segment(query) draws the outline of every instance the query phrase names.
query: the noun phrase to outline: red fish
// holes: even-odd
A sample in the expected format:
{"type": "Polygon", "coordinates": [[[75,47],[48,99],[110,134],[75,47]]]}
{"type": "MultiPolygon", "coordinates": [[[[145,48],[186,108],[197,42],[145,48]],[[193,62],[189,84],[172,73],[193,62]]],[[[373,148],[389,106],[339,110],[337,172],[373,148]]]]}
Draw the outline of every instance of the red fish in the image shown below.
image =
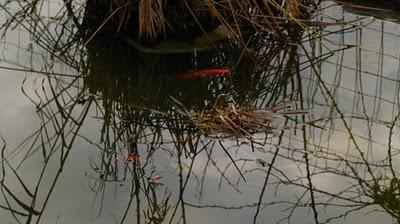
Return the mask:
{"type": "Polygon", "coordinates": [[[207,69],[195,70],[180,74],[177,77],[180,79],[194,79],[198,78],[211,77],[219,75],[226,75],[230,73],[230,69],[228,68],[217,68],[213,69],[207,69]]]}

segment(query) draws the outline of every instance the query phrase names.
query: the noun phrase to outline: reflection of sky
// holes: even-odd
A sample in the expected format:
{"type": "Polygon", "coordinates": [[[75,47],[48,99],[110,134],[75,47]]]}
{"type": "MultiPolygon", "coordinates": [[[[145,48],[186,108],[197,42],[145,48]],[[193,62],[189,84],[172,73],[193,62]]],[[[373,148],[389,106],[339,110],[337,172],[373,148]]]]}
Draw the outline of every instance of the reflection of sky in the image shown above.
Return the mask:
{"type": "MultiPolygon", "coordinates": [[[[0,86],[0,101],[2,105],[0,108],[0,112],[2,115],[0,118],[0,130],[3,136],[11,143],[16,144],[17,140],[21,140],[21,134],[27,135],[36,125],[36,117],[35,110],[27,98],[22,95],[24,94],[20,91],[22,83],[25,77],[25,72],[20,72],[2,69],[0,72],[1,79],[0,86]]],[[[4,57],[0,58],[0,66],[16,67],[4,62],[4,60],[15,60],[14,56],[19,53],[15,47],[5,44],[6,50],[1,50],[1,55],[7,55],[4,57]]],[[[7,37],[10,39],[17,38],[18,35],[15,31],[7,37]]]]}
{"type": "MultiPolygon", "coordinates": [[[[363,117],[367,116],[372,119],[388,122],[392,121],[397,114],[398,93],[399,91],[398,87],[399,79],[398,75],[399,69],[399,25],[389,22],[376,21],[358,32],[361,36],[361,41],[357,41],[356,29],[351,32],[346,33],[344,40],[344,44],[357,45],[359,46],[346,51],[343,55],[330,58],[328,63],[324,64],[322,76],[324,80],[329,80],[328,82],[332,84],[340,84],[335,96],[341,110],[347,115],[356,114],[363,117]],[[335,64],[340,61],[343,65],[340,71],[340,80],[333,80],[333,77],[337,77],[335,72],[339,68],[335,64]],[[362,72],[360,76],[354,69],[360,64],[362,72]],[[363,96],[360,94],[355,94],[355,91],[363,91],[363,96]],[[358,50],[362,55],[357,55],[358,50]]],[[[387,126],[374,124],[374,128],[372,131],[373,140],[386,144],[388,140],[388,130],[387,126]]],[[[365,121],[353,121],[356,124],[351,127],[358,134],[365,136],[367,131],[365,121]]],[[[328,38],[339,43],[341,35],[332,35],[328,38]]],[[[346,19],[351,20],[357,17],[346,13],[346,19]]],[[[393,139],[393,144],[398,146],[399,142],[395,135],[393,139]]],[[[363,23],[368,23],[373,19],[365,19],[363,23]]],[[[351,119],[346,119],[349,123],[351,119]]],[[[335,8],[340,11],[339,7],[335,8]]]]}
{"type": "MultiPolygon", "coordinates": [[[[129,198],[130,190],[129,183],[122,186],[110,182],[104,195],[103,210],[99,217],[96,217],[99,207],[99,201],[95,199],[94,193],[89,190],[89,177],[96,177],[87,162],[91,159],[98,161],[98,150],[82,139],[78,139],[56,187],[41,223],[52,224],[57,220],[61,223],[114,223],[114,214],[120,219],[129,198]],[[92,210],[94,200],[96,204],[92,210]]],[[[0,101],[2,105],[0,109],[0,131],[11,149],[37,128],[38,121],[34,106],[21,92],[21,84],[26,76],[25,85],[29,94],[33,94],[32,87],[40,87],[40,82],[35,82],[39,76],[1,69],[0,74],[0,101]]],[[[242,195],[236,192],[225,183],[222,188],[218,189],[220,175],[217,170],[211,168],[207,173],[206,195],[202,199],[203,204],[219,204],[235,206],[256,203],[264,178],[264,173],[260,171],[249,175],[246,184],[241,184],[242,195]]],[[[214,208],[198,209],[187,207],[190,223],[249,223],[254,214],[255,208],[229,211],[214,208]]],[[[375,73],[380,69],[378,53],[381,49],[380,33],[369,28],[380,30],[383,25],[378,21],[364,30],[362,45],[363,70],[375,73]]],[[[356,76],[354,71],[343,68],[340,83],[341,88],[335,96],[339,103],[339,107],[348,114],[352,111],[356,76]]],[[[177,166],[174,161],[170,162],[165,154],[160,153],[156,155],[154,159],[166,185],[158,189],[160,196],[166,188],[176,196],[176,190],[178,186],[178,179],[176,175],[177,166]]],[[[377,88],[381,91],[382,98],[393,100],[397,90],[392,81],[383,81],[381,88],[376,77],[364,73],[362,77],[365,93],[374,96],[377,88]]],[[[316,186],[332,191],[346,186],[341,178],[322,175],[314,179],[316,186]]],[[[383,215],[374,214],[366,216],[357,213],[338,223],[378,223],[388,219],[383,215]]],[[[382,76],[397,80],[398,60],[390,56],[383,56],[382,76]]],[[[87,137],[95,142],[99,142],[100,124],[94,119],[88,118],[80,134],[87,137]]],[[[330,137],[330,148],[334,148],[339,153],[346,154],[348,146],[348,135],[338,131],[330,137]]],[[[273,223],[283,217],[284,213],[279,206],[263,209],[259,219],[261,223],[273,223]]],[[[399,53],[399,37],[391,35],[385,35],[383,39],[385,54],[397,57],[399,53]]],[[[33,158],[24,169],[23,178],[32,184],[36,179],[37,171],[42,165],[38,158],[33,158]]],[[[18,52],[17,48],[10,46],[2,53],[11,61],[16,60],[25,65],[30,63],[22,52],[18,52]]],[[[392,104],[383,102],[378,110],[376,118],[388,121],[392,120],[392,104]]],[[[235,158],[255,159],[262,157],[267,162],[271,157],[258,152],[254,153],[244,146],[235,158]]],[[[387,140],[388,128],[380,126],[376,126],[372,133],[373,139],[378,142],[385,144],[387,140]]],[[[289,176],[295,177],[305,170],[298,169],[294,164],[279,161],[279,166],[289,176]]],[[[336,66],[326,62],[323,66],[323,79],[329,82],[334,82],[336,66]]],[[[185,198],[193,204],[197,204],[198,200],[196,196],[198,186],[193,180],[186,191],[185,198]]],[[[356,48],[345,51],[343,65],[353,68],[357,62],[355,58],[356,48]]],[[[223,169],[225,164],[230,162],[221,149],[216,146],[214,158],[223,169]]],[[[352,128],[355,133],[366,136],[366,122],[354,120],[352,128]]],[[[310,216],[310,211],[301,208],[296,215],[296,223],[307,223],[306,218],[310,216]]],[[[280,200],[293,199],[292,195],[298,191],[289,187],[279,192],[280,200]]],[[[198,158],[194,166],[195,172],[201,173],[207,158],[203,157],[198,158]]],[[[385,22],[384,29],[392,33],[398,33],[400,29],[397,25],[385,22]]],[[[366,97],[367,114],[372,114],[374,99],[370,97],[366,97]]],[[[8,223],[10,219],[7,212],[0,211],[0,223],[8,223]]],[[[345,43],[350,44],[357,44],[354,33],[346,36],[345,43]]],[[[264,197],[264,202],[272,201],[274,190],[269,188],[267,193],[264,197]]],[[[235,180],[239,177],[235,168],[228,170],[227,175],[235,180]]],[[[325,116],[327,112],[324,108],[317,108],[312,111],[317,115],[325,116]]],[[[134,205],[126,220],[134,219],[135,215],[134,205]]],[[[248,168],[267,169],[258,167],[255,163],[249,162],[248,168]]],[[[8,36],[9,40],[17,39],[17,33],[13,33],[8,36]]],[[[344,130],[338,118],[337,128],[344,130]]],[[[399,146],[398,138],[394,138],[394,145],[399,146]]],[[[293,143],[293,147],[300,147],[301,143],[293,143]]],[[[336,58],[328,59],[335,64],[336,58]]],[[[6,63],[0,63],[1,66],[10,66],[6,63]]],[[[96,115],[93,110],[89,117],[96,115]]],[[[327,140],[323,141],[323,145],[328,144],[327,140]]],[[[360,107],[357,112],[362,114],[360,107]]],[[[316,97],[322,102],[322,97],[316,97]]],[[[300,135],[294,138],[301,139],[300,135]]],[[[377,145],[380,149],[385,147],[377,145]]],[[[366,148],[366,143],[361,145],[366,148]]]]}

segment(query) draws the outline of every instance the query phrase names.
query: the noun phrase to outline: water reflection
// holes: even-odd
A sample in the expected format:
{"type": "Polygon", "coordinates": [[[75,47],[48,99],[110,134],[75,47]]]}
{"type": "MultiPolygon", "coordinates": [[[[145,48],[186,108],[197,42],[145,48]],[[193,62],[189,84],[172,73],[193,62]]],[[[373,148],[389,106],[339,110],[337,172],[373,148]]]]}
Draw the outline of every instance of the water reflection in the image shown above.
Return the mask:
{"type": "MultiPolygon", "coordinates": [[[[399,221],[398,139],[398,42],[397,25],[369,19],[356,20],[352,14],[344,13],[341,7],[329,2],[320,7],[324,9],[316,18],[323,26],[317,26],[306,32],[292,28],[287,42],[265,32],[256,33],[242,49],[233,43],[225,43],[211,51],[169,55],[150,54],[139,51],[117,37],[103,35],[97,36],[85,46],[63,24],[61,31],[55,30],[25,33],[33,36],[33,42],[28,44],[25,53],[38,51],[47,58],[31,53],[34,62],[27,72],[42,73],[31,84],[29,77],[22,84],[22,91],[32,103],[40,122],[36,131],[14,148],[8,147],[7,139],[3,139],[2,155],[1,196],[0,205],[6,215],[5,222],[54,223],[58,220],[70,222],[76,215],[56,208],[63,208],[58,200],[68,198],[70,181],[86,183],[78,189],[78,195],[91,203],[84,211],[93,214],[92,218],[74,220],[80,222],[109,223],[184,223],[208,222],[213,223],[274,223],[285,222],[308,223],[343,223],[344,218],[350,222],[376,223],[375,219],[395,223],[399,221]],[[212,112],[216,104],[222,108],[250,108],[255,111],[270,110],[272,106],[284,102],[273,121],[274,131],[252,133],[251,137],[235,136],[207,136],[190,118],[190,113],[212,112]],[[178,79],[180,74],[196,69],[229,67],[232,72],[228,75],[187,80],[178,79]],[[84,177],[76,179],[77,174],[68,170],[86,171],[84,177]],[[342,14],[343,21],[332,20],[329,15],[342,14]],[[83,150],[90,145],[93,151],[83,150]]],[[[25,69],[26,65],[17,60],[14,65],[4,64],[3,69],[25,69]]],[[[15,48],[23,50],[23,42],[15,48]]],[[[67,21],[74,27],[74,19],[67,21]]]]}
{"type": "Polygon", "coordinates": [[[374,17],[378,19],[396,22],[400,22],[400,18],[397,12],[399,7],[397,3],[390,1],[377,1],[371,0],[373,1],[334,1],[339,4],[342,4],[344,9],[354,14],[365,16],[374,17]]]}

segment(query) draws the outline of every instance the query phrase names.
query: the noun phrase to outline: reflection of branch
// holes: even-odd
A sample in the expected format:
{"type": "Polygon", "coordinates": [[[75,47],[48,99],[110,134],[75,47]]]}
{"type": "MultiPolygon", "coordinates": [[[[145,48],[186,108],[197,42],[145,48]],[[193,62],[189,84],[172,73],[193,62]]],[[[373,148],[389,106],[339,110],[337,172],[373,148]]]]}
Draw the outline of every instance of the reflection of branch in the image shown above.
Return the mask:
{"type": "MultiPolygon", "coordinates": [[[[307,129],[303,124],[302,128],[303,142],[303,147],[305,152],[304,157],[305,160],[308,186],[309,187],[308,189],[310,193],[311,205],[313,212],[315,224],[319,224],[318,216],[318,212],[316,207],[315,196],[313,189],[314,188],[312,180],[311,168],[310,164],[308,144],[307,129]]],[[[302,86],[302,81],[300,77],[300,73],[297,76],[298,86],[299,84],[299,89],[303,89],[302,86]]],[[[303,101],[300,101],[300,104],[301,110],[304,110],[304,106],[303,101]]],[[[305,121],[305,117],[306,116],[302,115],[302,123],[306,122],[305,121]]],[[[300,94],[300,98],[303,99],[302,90],[298,93],[300,94]]]]}
{"type": "MultiPolygon", "coordinates": [[[[257,218],[259,214],[261,207],[262,202],[265,191],[268,184],[269,178],[273,167],[277,158],[280,149],[281,148],[277,147],[269,164],[265,179],[262,187],[257,205],[257,208],[253,219],[253,223],[256,224],[257,222],[257,218]]],[[[278,145],[282,140],[282,138],[284,133],[282,130],[281,133],[279,137],[279,141],[278,145]]]]}
{"type": "MultiPolygon", "coordinates": [[[[8,205],[8,210],[10,210],[15,220],[20,222],[18,216],[26,216],[26,223],[34,222],[34,217],[37,217],[36,223],[39,223],[50,198],[57,183],[74,142],[91,106],[90,100],[83,108],[77,119],[74,118],[75,112],[75,108],[78,104],[78,101],[74,100],[72,95],[68,95],[72,101],[66,99],[63,93],[66,89],[61,87],[61,94],[59,92],[57,79],[54,83],[49,80],[51,97],[43,87],[44,98],[40,98],[38,103],[31,99],[38,107],[42,102],[54,101],[53,105],[49,103],[38,111],[38,115],[41,120],[40,129],[30,136],[23,142],[27,142],[33,138],[33,143],[29,145],[24,154],[21,161],[16,168],[12,166],[4,152],[6,146],[4,145],[2,152],[2,165],[3,177],[1,183],[1,190],[4,198],[8,205]],[[35,152],[42,152],[43,162],[36,185],[32,192],[18,172],[23,172],[22,167],[35,152]],[[19,185],[29,197],[28,203],[24,202],[11,190],[17,187],[14,182],[13,188],[9,188],[5,178],[7,167],[16,178],[19,185]],[[57,155],[59,162],[57,171],[51,181],[46,193],[41,191],[46,189],[43,181],[49,178],[45,176],[49,169],[49,164],[57,160],[57,155]],[[25,213],[16,211],[11,207],[14,202],[27,212],[25,213]],[[40,201],[39,197],[45,197],[40,201]],[[37,204],[39,200],[42,204],[37,204]],[[34,209],[39,206],[38,210],[34,209]],[[70,131],[67,127],[71,127],[70,131]]],[[[24,150],[25,143],[17,147],[18,151],[24,150]]],[[[81,94],[77,94],[76,98],[80,98],[81,94]]]]}

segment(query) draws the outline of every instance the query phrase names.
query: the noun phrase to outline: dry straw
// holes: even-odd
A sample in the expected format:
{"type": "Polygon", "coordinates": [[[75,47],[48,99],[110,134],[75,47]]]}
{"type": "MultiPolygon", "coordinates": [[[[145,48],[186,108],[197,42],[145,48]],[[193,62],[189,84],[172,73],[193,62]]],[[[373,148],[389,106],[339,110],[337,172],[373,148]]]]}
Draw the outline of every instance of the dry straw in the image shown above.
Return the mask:
{"type": "Polygon", "coordinates": [[[140,0],[139,5],[139,35],[146,38],[151,38],[149,39],[155,38],[159,34],[165,32],[165,28],[166,22],[164,15],[164,0],[140,0]]]}
{"type": "MultiPolygon", "coordinates": [[[[172,27],[166,14],[184,18],[187,16],[193,17],[200,29],[204,31],[200,19],[207,15],[211,19],[216,19],[220,25],[224,25],[229,32],[230,36],[238,40],[242,40],[243,32],[243,28],[251,28],[255,30],[266,29],[278,35],[284,35],[283,29],[287,27],[288,23],[303,26],[303,22],[313,5],[313,1],[307,0],[292,0],[288,1],[266,0],[238,0],[232,1],[210,0],[195,1],[181,0],[176,2],[164,0],[141,0],[137,1],[129,0],[112,0],[111,12],[125,4],[127,8],[117,13],[117,22],[119,22],[119,28],[125,24],[130,19],[132,19],[132,7],[137,7],[139,12],[137,16],[138,24],[138,32],[141,38],[153,39],[165,33],[167,29],[173,30],[177,27],[172,27]],[[184,12],[180,11],[174,12],[174,8],[185,8],[184,12]]],[[[185,25],[183,20],[179,25],[185,25]]]]}
{"type": "Polygon", "coordinates": [[[285,110],[288,102],[286,99],[268,108],[262,109],[257,109],[253,107],[246,107],[237,105],[234,103],[230,103],[227,107],[220,104],[216,104],[209,110],[204,110],[200,112],[191,114],[190,117],[191,121],[205,134],[212,136],[239,137],[251,138],[254,134],[259,133],[271,134],[286,127],[278,127],[273,124],[276,119],[289,115],[299,115],[307,113],[302,110],[291,110],[289,111],[285,110]]]}

